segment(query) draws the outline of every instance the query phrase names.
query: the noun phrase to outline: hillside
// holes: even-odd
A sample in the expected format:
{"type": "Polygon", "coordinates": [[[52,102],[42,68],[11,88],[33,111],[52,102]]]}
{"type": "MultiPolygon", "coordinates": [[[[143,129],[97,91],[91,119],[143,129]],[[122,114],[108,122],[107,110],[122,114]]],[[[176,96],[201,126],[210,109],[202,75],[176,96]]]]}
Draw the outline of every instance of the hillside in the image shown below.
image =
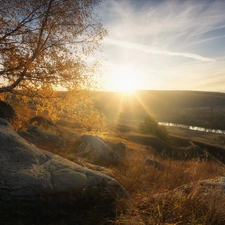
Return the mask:
{"type": "Polygon", "coordinates": [[[128,124],[132,123],[136,126],[146,115],[150,114],[154,116],[158,122],[169,122],[202,127],[218,129],[225,129],[225,93],[190,91],[137,91],[129,95],[115,92],[100,92],[94,97],[95,107],[106,115],[107,120],[124,124],[128,124]]]}
{"type": "MultiPolygon", "coordinates": [[[[60,206],[59,214],[47,214],[50,218],[42,216],[33,217],[28,214],[20,214],[15,217],[6,218],[7,224],[16,225],[34,224],[59,225],[79,224],[90,225],[94,224],[99,225],[108,225],[175,224],[208,224],[223,225],[225,221],[224,216],[225,196],[220,191],[225,187],[224,178],[225,166],[224,168],[225,156],[224,142],[218,140],[224,140],[225,135],[203,134],[196,131],[185,132],[181,129],[169,130],[169,133],[174,135],[169,144],[152,135],[144,135],[140,133],[136,125],[146,113],[143,107],[143,101],[146,105],[145,109],[149,108],[152,103],[149,96],[145,93],[142,101],[133,101],[131,96],[122,96],[118,93],[102,93],[97,103],[108,114],[107,131],[96,133],[89,131],[84,132],[74,122],[72,118],[64,116],[52,124],[49,120],[41,119],[45,123],[40,125],[40,129],[20,131],[19,134],[24,136],[40,148],[46,150],[45,154],[59,159],[59,156],[70,160],[66,163],[75,163],[78,167],[82,166],[83,170],[91,169],[95,173],[111,177],[121,184],[129,194],[129,198],[115,199],[112,204],[107,201],[99,201],[99,195],[93,205],[89,203],[81,208],[75,204],[71,210],[62,212],[60,206]],[[105,167],[105,156],[112,156],[117,143],[122,143],[126,148],[125,155],[115,164],[105,167]],[[82,138],[88,137],[90,133],[106,147],[102,148],[97,144],[82,144],[82,138]],[[99,154],[96,161],[93,153],[89,153],[97,147],[104,150],[103,161],[99,160],[99,154]],[[56,141],[45,141],[53,137],[52,131],[65,141],[66,145],[59,146],[56,141]],[[46,121],[52,126],[46,128],[46,121]]],[[[100,196],[105,197],[109,194],[111,189],[106,187],[102,182],[101,190],[106,191],[100,196]]],[[[35,115],[33,107],[29,112],[24,112],[29,118],[35,115]]],[[[159,93],[158,100],[162,102],[167,93],[159,93]]],[[[218,105],[222,106],[222,97],[218,94],[218,105]]],[[[2,132],[2,141],[6,137],[4,126],[2,132]]],[[[205,105],[210,102],[204,93],[205,105]]],[[[25,213],[33,213],[32,209],[28,212],[25,206],[25,213]]],[[[14,107],[16,111],[19,110],[15,103],[14,107]]],[[[66,178],[62,183],[69,182],[66,178]]],[[[211,98],[217,98],[215,93],[211,98]]],[[[40,211],[37,205],[36,213],[40,211]]],[[[61,179],[59,175],[54,178],[61,179]]],[[[179,110],[185,109],[180,106],[179,110]]],[[[90,180],[95,182],[94,177],[90,180]]],[[[54,206],[55,211],[59,209],[54,206]]],[[[168,112],[165,106],[164,111],[168,112]]],[[[154,115],[158,115],[156,110],[154,115]]],[[[98,190],[98,194],[103,193],[98,190]]],[[[156,103],[156,95],[154,98],[156,103]]]]}

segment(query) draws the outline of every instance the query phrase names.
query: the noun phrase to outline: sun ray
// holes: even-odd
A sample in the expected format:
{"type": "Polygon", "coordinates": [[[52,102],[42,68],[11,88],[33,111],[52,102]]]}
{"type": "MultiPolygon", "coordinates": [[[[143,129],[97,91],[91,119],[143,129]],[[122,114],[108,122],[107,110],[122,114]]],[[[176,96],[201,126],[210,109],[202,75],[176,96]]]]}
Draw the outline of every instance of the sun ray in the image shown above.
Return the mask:
{"type": "Polygon", "coordinates": [[[138,98],[140,97],[136,94],[138,93],[134,93],[135,98],[136,98],[141,105],[148,115],[152,115],[151,114],[148,108],[147,109],[147,105],[146,107],[145,105],[141,99],[142,98],[138,98]]]}

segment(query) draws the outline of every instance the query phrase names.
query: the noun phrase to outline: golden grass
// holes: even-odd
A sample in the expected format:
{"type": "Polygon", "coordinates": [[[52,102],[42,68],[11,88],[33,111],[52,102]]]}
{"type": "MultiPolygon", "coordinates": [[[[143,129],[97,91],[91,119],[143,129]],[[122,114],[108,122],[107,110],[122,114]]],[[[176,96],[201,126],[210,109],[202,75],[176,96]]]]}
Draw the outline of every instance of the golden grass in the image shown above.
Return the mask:
{"type": "MultiPolygon", "coordinates": [[[[164,159],[159,156],[154,155],[154,151],[150,147],[140,144],[134,143],[130,140],[124,140],[122,135],[118,133],[102,133],[100,136],[109,142],[116,143],[120,141],[125,142],[128,148],[127,155],[122,164],[116,167],[111,167],[110,170],[114,175],[116,180],[120,182],[126,189],[130,196],[130,200],[124,199],[117,200],[114,206],[107,206],[90,209],[81,216],[82,224],[93,224],[100,225],[107,224],[107,221],[112,221],[108,224],[123,225],[137,225],[141,224],[158,225],[181,224],[212,225],[221,225],[225,224],[224,218],[225,218],[224,210],[225,206],[225,196],[217,201],[214,199],[208,199],[208,204],[201,203],[196,199],[191,199],[181,196],[180,199],[175,199],[170,196],[166,196],[162,199],[154,199],[155,195],[169,192],[180,186],[206,179],[214,178],[225,174],[225,168],[222,163],[209,161],[198,162],[197,160],[187,161],[177,161],[170,159],[164,159]],[[157,161],[162,165],[163,169],[157,169],[152,166],[145,165],[145,159],[150,158],[157,161]]],[[[76,156],[74,151],[69,146],[62,151],[55,149],[51,151],[55,153],[78,163],[80,159],[76,156]]],[[[74,141],[68,139],[71,143],[74,141]]],[[[71,133],[73,131],[69,129],[71,133]]]]}
{"type": "Polygon", "coordinates": [[[130,201],[123,200],[117,201],[117,209],[120,213],[115,220],[115,224],[125,225],[132,224],[134,225],[143,224],[216,224],[220,225],[224,224],[224,215],[225,197],[220,201],[216,203],[213,199],[209,199],[208,205],[199,203],[198,199],[189,199],[181,196],[180,200],[175,200],[167,196],[162,200],[152,202],[153,196],[158,194],[167,192],[185,184],[224,175],[225,170],[224,166],[215,162],[180,161],[176,161],[157,158],[146,150],[136,149],[128,155],[126,160],[123,165],[114,169],[114,174],[117,180],[126,188],[130,195],[130,201]],[[164,168],[165,169],[159,170],[151,166],[146,166],[144,163],[147,157],[149,157],[161,163],[164,168]]]}
{"type": "Polygon", "coordinates": [[[194,141],[203,142],[207,142],[207,144],[218,145],[222,146],[220,147],[225,147],[225,135],[221,134],[213,133],[209,133],[197,131],[195,131],[187,129],[174,127],[167,127],[167,129],[170,134],[170,135],[179,137],[180,138],[188,139],[194,141]]]}
{"type": "MultiPolygon", "coordinates": [[[[189,199],[185,197],[178,199],[167,196],[162,200],[153,199],[155,195],[168,192],[182,185],[205,179],[214,178],[218,176],[224,176],[225,172],[225,168],[221,163],[215,162],[181,161],[175,161],[171,159],[163,159],[153,154],[153,150],[147,146],[123,139],[126,135],[119,132],[114,132],[110,133],[97,134],[109,142],[117,143],[124,140],[128,148],[127,156],[121,165],[110,168],[115,177],[127,190],[130,196],[130,200],[124,199],[117,200],[112,210],[111,206],[96,207],[79,215],[81,224],[94,224],[98,225],[103,224],[107,224],[126,225],[140,225],[144,224],[155,225],[176,225],[186,224],[207,225],[221,225],[225,224],[225,215],[224,211],[225,207],[225,196],[215,202],[215,199],[208,199],[208,204],[201,203],[196,199],[189,199]],[[164,168],[160,170],[150,166],[145,165],[145,159],[150,158],[159,162],[164,168]]],[[[60,124],[64,131],[64,135],[69,145],[64,150],[51,149],[52,152],[75,162],[80,161],[71,147],[77,136],[83,133],[76,128],[76,124],[69,126],[70,122],[64,126],[60,124]]],[[[22,116],[27,119],[34,115],[29,111],[22,116]]],[[[72,224],[73,218],[69,223],[63,222],[57,224],[72,224]]]]}

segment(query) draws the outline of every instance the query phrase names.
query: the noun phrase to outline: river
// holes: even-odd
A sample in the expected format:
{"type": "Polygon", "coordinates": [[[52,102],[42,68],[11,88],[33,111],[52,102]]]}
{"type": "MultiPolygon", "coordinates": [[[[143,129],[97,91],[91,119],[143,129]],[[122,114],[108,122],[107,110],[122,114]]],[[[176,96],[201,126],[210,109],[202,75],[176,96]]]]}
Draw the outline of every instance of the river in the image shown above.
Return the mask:
{"type": "Polygon", "coordinates": [[[191,126],[180,124],[171,123],[165,122],[159,122],[158,124],[163,126],[174,127],[182,128],[191,130],[203,132],[210,133],[225,134],[225,130],[214,129],[210,129],[201,127],[191,126]]]}

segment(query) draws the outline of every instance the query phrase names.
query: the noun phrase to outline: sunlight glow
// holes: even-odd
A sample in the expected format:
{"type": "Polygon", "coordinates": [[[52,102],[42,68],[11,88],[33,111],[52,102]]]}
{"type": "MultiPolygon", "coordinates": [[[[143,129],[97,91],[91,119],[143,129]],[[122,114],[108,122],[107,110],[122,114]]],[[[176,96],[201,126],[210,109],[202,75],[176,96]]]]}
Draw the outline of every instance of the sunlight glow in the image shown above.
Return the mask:
{"type": "Polygon", "coordinates": [[[120,1],[117,0],[113,1],[101,1],[102,8],[99,12],[103,19],[104,25],[109,29],[109,35],[103,40],[104,52],[108,62],[108,67],[104,68],[103,77],[106,81],[105,89],[109,91],[114,91],[119,89],[121,91],[134,89],[143,90],[195,90],[224,92],[225,74],[224,62],[225,63],[224,49],[220,47],[225,45],[225,1],[174,1],[160,0],[120,1]],[[134,67],[138,72],[139,82],[138,89],[134,81],[128,81],[128,78],[122,77],[122,70],[114,72],[116,67],[126,67],[125,71],[130,70],[129,67],[134,67]],[[125,79],[126,87],[122,84],[125,79]],[[111,76],[115,77],[111,83],[111,76]],[[116,82],[115,79],[122,80],[116,82]]]}
{"type": "Polygon", "coordinates": [[[119,92],[129,93],[134,91],[134,90],[138,89],[139,80],[138,79],[138,71],[130,67],[117,67],[116,69],[115,67],[114,75],[111,81],[111,85],[113,88],[114,89],[119,92]]]}

